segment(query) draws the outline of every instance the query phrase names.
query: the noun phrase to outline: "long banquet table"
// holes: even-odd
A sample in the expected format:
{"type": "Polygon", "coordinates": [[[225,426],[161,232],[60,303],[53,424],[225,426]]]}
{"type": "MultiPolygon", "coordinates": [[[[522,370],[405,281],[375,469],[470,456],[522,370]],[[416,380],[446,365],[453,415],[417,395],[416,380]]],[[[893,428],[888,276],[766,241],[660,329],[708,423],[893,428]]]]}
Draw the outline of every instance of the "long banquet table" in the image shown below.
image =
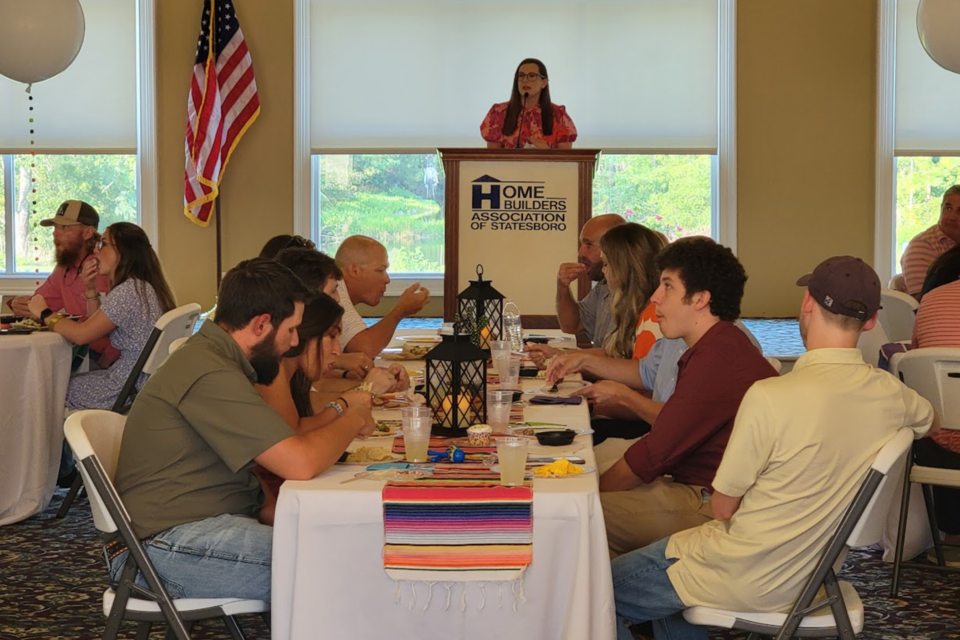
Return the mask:
{"type": "Polygon", "coordinates": [[[59,335],[48,332],[38,332],[28,335],[0,335],[0,430],[0,440],[3,444],[0,454],[0,525],[16,522],[40,512],[47,506],[54,492],[63,438],[64,404],[69,381],[72,350],[70,344],[59,335]]]}
{"type": "MultiPolygon", "coordinates": [[[[453,585],[449,607],[445,585],[416,585],[416,600],[408,582],[399,586],[383,571],[383,521],[381,495],[384,480],[363,479],[341,485],[364,467],[339,465],[310,481],[283,483],[275,516],[272,592],[272,636],[277,639],[349,638],[388,638],[395,640],[522,638],[529,640],[581,639],[606,640],[616,637],[610,565],[596,472],[569,479],[534,479],[533,523],[534,527],[533,560],[523,579],[523,603],[509,586],[469,582],[453,585]]],[[[524,418],[529,421],[554,422],[576,427],[590,426],[585,402],[579,406],[526,406],[524,418]]],[[[588,465],[596,466],[589,435],[579,435],[570,447],[540,447],[534,440],[530,455],[580,455],[588,465]]],[[[543,385],[542,381],[524,380],[525,389],[543,385]]],[[[404,363],[410,370],[422,368],[423,361],[404,363]]]]}

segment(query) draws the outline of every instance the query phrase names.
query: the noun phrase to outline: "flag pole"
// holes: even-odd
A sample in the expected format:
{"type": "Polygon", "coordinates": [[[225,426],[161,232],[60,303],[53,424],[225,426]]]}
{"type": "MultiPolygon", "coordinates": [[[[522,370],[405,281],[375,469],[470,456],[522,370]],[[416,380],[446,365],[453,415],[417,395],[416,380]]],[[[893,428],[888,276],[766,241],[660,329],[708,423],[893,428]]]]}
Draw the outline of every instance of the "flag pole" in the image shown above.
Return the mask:
{"type": "Polygon", "coordinates": [[[216,270],[217,291],[219,292],[222,276],[222,256],[221,233],[221,215],[220,198],[216,197],[215,202],[216,238],[216,270]]]}

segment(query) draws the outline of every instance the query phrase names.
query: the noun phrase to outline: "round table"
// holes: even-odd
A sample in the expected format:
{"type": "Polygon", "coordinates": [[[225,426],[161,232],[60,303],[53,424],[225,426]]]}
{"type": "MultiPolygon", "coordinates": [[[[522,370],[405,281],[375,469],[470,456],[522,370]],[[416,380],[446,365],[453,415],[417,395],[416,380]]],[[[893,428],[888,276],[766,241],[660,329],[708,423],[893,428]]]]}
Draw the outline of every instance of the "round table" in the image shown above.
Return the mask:
{"type": "Polygon", "coordinates": [[[0,335],[0,441],[3,445],[0,455],[0,525],[20,521],[41,511],[48,505],[55,488],[63,438],[64,405],[70,374],[72,348],[69,342],[55,333],[37,332],[26,335],[0,335]]]}

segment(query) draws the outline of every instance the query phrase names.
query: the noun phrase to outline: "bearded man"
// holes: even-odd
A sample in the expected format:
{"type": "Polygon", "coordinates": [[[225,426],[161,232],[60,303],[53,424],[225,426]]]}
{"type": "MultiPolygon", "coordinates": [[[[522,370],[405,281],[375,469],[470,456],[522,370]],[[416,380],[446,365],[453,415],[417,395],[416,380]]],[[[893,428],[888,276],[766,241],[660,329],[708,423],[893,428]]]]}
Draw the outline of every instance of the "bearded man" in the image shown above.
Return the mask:
{"type": "MultiPolygon", "coordinates": [[[[93,248],[99,238],[98,230],[99,216],[95,208],[88,203],[77,200],[68,200],[61,204],[53,218],[41,221],[39,225],[53,228],[56,268],[33,294],[42,296],[50,309],[71,315],[80,316],[81,321],[87,318],[87,303],[84,283],[81,274],[84,262],[94,259],[93,248]]],[[[119,352],[112,347],[107,336],[90,343],[91,361],[105,367],[117,359],[119,352]]],[[[19,296],[9,301],[8,305],[17,316],[30,317],[28,303],[32,296],[19,296]]],[[[109,292],[109,282],[105,276],[100,276],[97,283],[97,292],[104,293],[109,292]]]]}
{"type": "MultiPolygon", "coordinates": [[[[222,279],[215,322],[208,319],[200,330],[166,360],[163,366],[144,384],[131,409],[121,441],[115,485],[130,515],[136,535],[145,542],[147,553],[174,598],[234,597],[269,601],[273,527],[259,523],[256,514],[264,497],[252,467],[257,463],[286,480],[307,480],[326,468],[332,430],[349,439],[371,433],[376,425],[360,407],[346,407],[339,419],[321,428],[295,435],[278,412],[264,402],[253,383],[270,384],[278,374],[282,355],[298,344],[298,329],[309,292],[292,271],[271,259],[261,258],[241,262],[222,279]]],[[[105,549],[115,580],[121,576],[128,552],[118,536],[105,549]]]]}

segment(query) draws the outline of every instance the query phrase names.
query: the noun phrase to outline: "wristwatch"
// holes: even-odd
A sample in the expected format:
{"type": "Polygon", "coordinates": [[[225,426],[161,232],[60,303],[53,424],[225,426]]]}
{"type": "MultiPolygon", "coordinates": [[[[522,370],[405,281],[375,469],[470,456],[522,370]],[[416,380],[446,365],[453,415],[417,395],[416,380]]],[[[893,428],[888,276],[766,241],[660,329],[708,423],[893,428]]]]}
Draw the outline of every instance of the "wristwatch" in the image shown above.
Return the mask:
{"type": "Polygon", "coordinates": [[[53,314],[53,310],[48,308],[42,311],[39,316],[39,321],[41,325],[45,326],[48,318],[53,314]]]}

